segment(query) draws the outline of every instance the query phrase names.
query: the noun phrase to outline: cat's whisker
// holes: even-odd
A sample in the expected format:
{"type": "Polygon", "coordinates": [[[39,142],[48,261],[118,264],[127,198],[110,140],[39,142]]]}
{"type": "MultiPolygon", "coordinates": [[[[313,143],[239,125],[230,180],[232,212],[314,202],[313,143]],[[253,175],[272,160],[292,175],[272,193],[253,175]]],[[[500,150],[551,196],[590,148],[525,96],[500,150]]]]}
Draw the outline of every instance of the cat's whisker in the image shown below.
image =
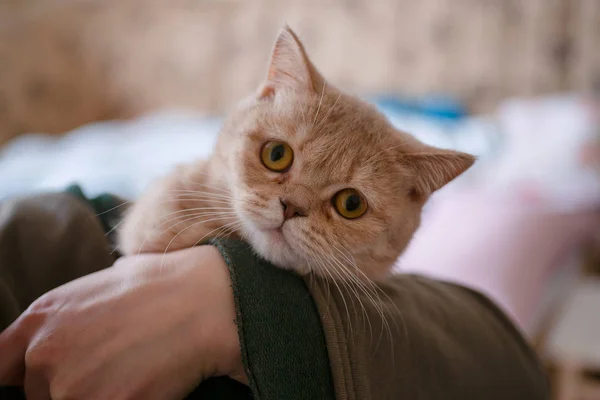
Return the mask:
{"type": "Polygon", "coordinates": [[[195,187],[190,187],[183,189],[173,189],[181,192],[185,192],[185,191],[189,192],[204,193],[227,198],[231,198],[232,194],[230,190],[204,183],[192,183],[195,185],[200,186],[199,188],[195,187]]]}
{"type": "Polygon", "coordinates": [[[201,206],[215,206],[230,207],[234,201],[233,199],[224,199],[205,196],[194,194],[179,194],[168,198],[172,201],[177,201],[181,202],[190,201],[202,201],[205,203],[201,206]]]}
{"type": "Polygon", "coordinates": [[[216,189],[221,190],[216,192],[207,191],[203,189],[170,189],[169,192],[173,192],[194,193],[203,193],[214,195],[216,196],[231,197],[231,194],[229,190],[226,191],[220,188],[211,186],[206,184],[197,183],[197,185],[201,185],[209,188],[210,189],[216,189]]]}
{"type": "Polygon", "coordinates": [[[169,192],[177,194],[181,196],[182,195],[192,195],[203,196],[203,197],[219,199],[226,200],[232,200],[233,198],[232,194],[228,195],[227,195],[219,193],[213,193],[205,191],[189,190],[183,190],[180,189],[176,190],[170,190],[169,192]]]}
{"type": "MultiPolygon", "coordinates": [[[[324,245],[317,240],[311,244],[300,241],[304,245],[304,249],[311,257],[311,258],[317,262],[317,270],[319,271],[319,275],[327,281],[331,280],[335,284],[335,279],[325,264],[324,258],[325,258],[328,252],[323,249],[325,249],[324,245]]],[[[326,285],[327,291],[327,304],[329,304],[331,297],[331,285],[326,285]]],[[[340,293],[342,296],[344,294],[340,293]]]]}
{"type": "MultiPolygon", "coordinates": [[[[357,286],[352,280],[348,280],[344,268],[337,269],[336,267],[336,272],[339,277],[340,281],[350,290],[352,294],[358,303],[360,307],[363,317],[364,315],[363,324],[363,331],[365,328],[365,322],[368,324],[371,337],[372,337],[372,325],[370,319],[360,295],[356,287],[357,286]]],[[[340,262],[332,257],[332,261],[335,265],[340,262]]],[[[358,316],[355,307],[355,319],[358,320],[358,316]]]]}
{"type": "MultiPolygon", "coordinates": [[[[164,250],[161,262],[161,269],[166,255],[171,245],[172,245],[176,238],[184,232],[197,225],[217,220],[222,219],[220,218],[215,218],[207,220],[198,222],[190,224],[189,226],[179,231],[169,242],[164,250]]],[[[224,228],[222,227],[224,226],[219,226],[219,227],[210,232],[201,238],[197,243],[201,241],[209,235],[216,230],[224,228]]]]}
{"type": "Polygon", "coordinates": [[[231,207],[231,202],[222,200],[209,199],[200,197],[187,197],[186,196],[182,197],[170,198],[171,199],[161,201],[161,203],[181,203],[182,201],[191,202],[205,202],[203,203],[209,202],[216,206],[231,207]]]}
{"type": "Polygon", "coordinates": [[[303,120],[303,124],[306,126],[307,125],[306,121],[306,117],[305,113],[304,108],[300,107],[300,112],[301,110],[303,120]]]}
{"type": "MultiPolygon", "coordinates": [[[[328,264],[319,268],[320,275],[325,277],[329,276],[339,290],[339,283],[347,286],[359,303],[370,331],[373,339],[373,332],[372,323],[358,291],[364,294],[364,297],[372,303],[375,310],[382,320],[382,330],[379,335],[377,345],[378,347],[385,329],[391,336],[391,329],[382,305],[382,302],[373,286],[373,282],[360,270],[354,261],[353,261],[337,247],[336,243],[322,243],[318,240],[314,240],[311,244],[303,243],[304,251],[307,251],[317,263],[328,264]],[[347,261],[348,266],[336,257],[331,255],[332,248],[338,253],[347,261]],[[360,279],[359,274],[364,275],[364,280],[360,279]],[[348,265],[352,266],[352,270],[348,265]]],[[[351,255],[344,247],[340,245],[347,252],[351,255]]],[[[345,305],[347,308],[347,301],[345,305]]]]}
{"type": "MultiPolygon", "coordinates": [[[[390,335],[390,341],[392,341],[392,334],[388,319],[385,317],[383,307],[383,302],[379,294],[382,294],[388,300],[388,304],[392,305],[400,319],[403,326],[403,330],[407,341],[409,341],[409,336],[405,320],[402,313],[395,302],[389,297],[389,295],[376,284],[357,266],[353,256],[348,249],[347,249],[342,245],[340,245],[343,251],[336,247],[336,250],[346,258],[353,266],[356,272],[362,275],[363,279],[361,280],[369,284],[371,292],[374,296],[376,296],[380,303],[380,315],[383,320],[382,322],[386,324],[390,335]]],[[[399,331],[399,327],[395,318],[392,318],[396,331],[399,331]]],[[[372,301],[374,306],[378,307],[374,299],[372,301]]],[[[390,343],[393,347],[393,342],[390,343]]]]}
{"type": "Polygon", "coordinates": [[[120,204],[109,209],[94,215],[96,217],[98,217],[105,214],[117,209],[126,205],[133,203],[133,202],[131,199],[130,201],[126,201],[120,204]]]}
{"type": "MultiPolygon", "coordinates": [[[[392,334],[391,329],[383,308],[383,303],[374,288],[376,287],[372,281],[364,274],[364,272],[357,267],[355,262],[351,261],[335,244],[330,243],[331,247],[346,259],[352,265],[354,265],[354,270],[364,276],[364,280],[360,279],[357,275],[353,274],[347,266],[336,259],[340,268],[341,268],[353,284],[354,284],[360,289],[375,308],[381,319],[383,324],[377,344],[376,349],[379,345],[383,334],[383,329],[387,329],[391,341],[392,339],[392,334]],[[366,286],[366,283],[370,283],[373,286],[370,288],[366,286]]],[[[342,246],[343,249],[350,254],[347,249],[342,246]]]]}
{"type": "Polygon", "coordinates": [[[151,236],[154,231],[161,226],[170,222],[179,221],[160,232],[161,234],[172,229],[176,226],[186,222],[190,220],[196,219],[202,217],[213,217],[220,216],[224,219],[228,219],[236,217],[237,214],[235,212],[213,211],[198,211],[192,213],[177,215],[167,219],[158,225],[151,231],[149,236],[151,236]]]}
{"type": "MultiPolygon", "coordinates": [[[[356,288],[352,287],[355,285],[361,290],[360,284],[353,280],[351,275],[345,266],[336,258],[330,256],[333,262],[341,268],[338,271],[338,273],[341,277],[342,280],[346,283],[348,288],[352,291],[361,307],[361,311],[365,317],[365,319],[369,326],[370,335],[373,337],[372,325],[369,316],[358,292],[356,288]]],[[[363,322],[363,330],[364,328],[364,321],[363,322]]]]}
{"type": "MultiPolygon", "coordinates": [[[[215,185],[211,185],[205,182],[197,182],[190,179],[181,177],[180,180],[181,181],[189,183],[214,190],[218,191],[224,194],[230,194],[229,190],[215,185]]],[[[196,171],[196,173],[199,173],[208,177],[211,178],[212,176],[205,172],[200,171],[196,171]]],[[[226,182],[221,181],[217,182],[226,185],[226,182]]]]}
{"type": "Polygon", "coordinates": [[[170,218],[162,223],[164,224],[177,221],[175,224],[171,225],[160,232],[158,235],[159,236],[168,231],[171,230],[177,226],[196,219],[208,217],[219,217],[214,220],[221,219],[225,220],[228,219],[235,218],[235,215],[231,214],[232,215],[215,212],[199,212],[186,215],[181,215],[170,218]]]}
{"type": "MultiPolygon", "coordinates": [[[[200,212],[196,213],[193,213],[189,215],[182,215],[171,218],[164,221],[153,228],[151,232],[149,232],[144,240],[140,246],[138,251],[138,255],[141,254],[144,245],[153,235],[156,230],[160,227],[167,223],[172,222],[177,219],[182,218],[186,218],[174,224],[163,230],[160,234],[161,234],[172,229],[178,225],[196,219],[204,217],[216,217],[211,219],[192,224],[186,228],[184,230],[189,228],[200,223],[203,223],[230,218],[235,218],[236,213],[216,212],[211,212],[209,213],[205,212],[201,213],[200,212]]],[[[182,232],[180,231],[176,236],[177,236],[182,232]]]]}
{"type": "MultiPolygon", "coordinates": [[[[398,308],[395,302],[390,298],[388,294],[384,291],[372,280],[357,266],[355,261],[351,260],[352,263],[356,271],[362,276],[364,281],[368,284],[374,295],[376,295],[381,302],[381,297],[378,295],[380,294],[386,297],[390,304],[394,305],[396,311],[400,316],[403,322],[402,314],[398,308]]],[[[342,247],[346,253],[352,255],[347,248],[342,247]]],[[[404,330],[406,331],[406,326],[404,326],[404,330]]],[[[398,326],[395,327],[398,329],[398,326]]]]}
{"type": "Polygon", "coordinates": [[[209,195],[197,193],[178,193],[168,198],[175,200],[180,200],[178,201],[187,200],[192,200],[196,199],[199,200],[203,200],[207,202],[214,203],[226,204],[230,205],[234,200],[233,198],[227,198],[217,197],[209,195]]]}
{"type": "Polygon", "coordinates": [[[326,122],[328,118],[331,114],[335,108],[339,100],[342,95],[342,93],[340,90],[339,94],[334,103],[330,108],[328,112],[325,116],[320,122],[316,128],[314,128],[314,131],[318,131],[326,122]]]}
{"type": "Polygon", "coordinates": [[[228,239],[231,235],[236,234],[238,234],[241,238],[241,233],[237,233],[242,230],[243,225],[244,224],[240,221],[237,222],[239,223],[229,228],[230,232],[226,237],[225,235],[225,239],[228,239]]]}
{"type": "Polygon", "coordinates": [[[354,258],[348,249],[346,249],[343,245],[333,243],[331,244],[340,255],[349,263],[355,273],[354,275],[362,285],[368,284],[373,291],[373,295],[376,295],[377,289],[379,289],[369,277],[358,267],[354,258]],[[361,278],[358,274],[362,275],[362,280],[361,278]]]}
{"type": "MultiPolygon", "coordinates": [[[[260,203],[259,202],[247,199],[242,202],[246,204],[252,206],[253,206],[257,208],[262,209],[266,207],[266,204],[260,203]]],[[[256,212],[256,210],[252,210],[252,209],[248,211],[252,211],[256,212]]]]}
{"type": "Polygon", "coordinates": [[[195,208],[188,208],[171,212],[163,215],[162,218],[167,217],[173,215],[191,212],[192,211],[215,211],[213,212],[222,211],[234,213],[236,212],[230,207],[197,207],[195,208]]]}
{"type": "Polygon", "coordinates": [[[115,246],[109,254],[110,255],[112,256],[120,247],[120,245],[116,245],[118,246],[115,246]]]}
{"type": "Polygon", "coordinates": [[[123,219],[116,224],[109,230],[104,234],[104,236],[108,236],[117,229],[118,229],[118,227],[122,225],[125,220],[126,219],[123,219]]]}
{"type": "MultiPolygon", "coordinates": [[[[320,267],[320,272],[324,273],[324,276],[330,278],[330,282],[334,284],[337,289],[339,293],[345,309],[347,317],[348,324],[348,328],[347,337],[352,338],[354,337],[353,332],[348,304],[345,297],[343,292],[340,287],[337,279],[333,275],[332,271],[336,271],[334,268],[330,268],[325,264],[330,264],[327,259],[315,252],[312,253],[314,259],[320,267]]],[[[327,285],[328,287],[331,285],[327,285]]]]}
{"type": "MultiPolygon", "coordinates": [[[[311,246],[307,246],[309,252],[314,260],[318,262],[321,266],[320,271],[324,273],[331,278],[331,282],[335,285],[339,292],[345,307],[348,320],[348,329],[352,338],[353,336],[353,329],[351,324],[349,308],[344,294],[339,285],[344,283],[344,281],[335,267],[333,267],[331,261],[327,255],[327,251],[324,251],[323,245],[317,242],[311,246]],[[336,277],[332,276],[335,272],[336,277]]],[[[353,309],[356,314],[356,310],[353,306],[353,309]]]]}
{"type": "MultiPolygon", "coordinates": [[[[330,245],[343,257],[344,257],[353,269],[351,271],[344,263],[340,263],[341,267],[347,270],[350,278],[358,285],[359,285],[364,292],[366,296],[368,296],[375,306],[377,306],[376,302],[375,297],[381,302],[381,300],[377,293],[376,286],[358,266],[357,266],[355,261],[350,259],[342,250],[333,243],[330,245]],[[363,279],[362,280],[358,274],[362,275],[363,279]],[[350,272],[354,271],[355,273],[350,272]]],[[[350,253],[349,252],[342,246],[346,252],[350,253]]]]}
{"type": "Polygon", "coordinates": [[[343,284],[343,279],[339,280],[334,277],[333,274],[335,272],[339,279],[339,275],[336,268],[332,266],[331,262],[327,258],[323,258],[330,268],[324,267],[325,272],[328,273],[331,278],[333,283],[337,289],[339,293],[345,308],[348,322],[349,334],[349,338],[354,338],[353,329],[351,322],[350,311],[344,293],[339,284],[343,284]]]}
{"type": "Polygon", "coordinates": [[[235,200],[232,198],[229,199],[225,198],[206,195],[190,193],[180,193],[175,195],[170,198],[175,199],[182,201],[185,200],[192,200],[196,199],[199,200],[203,200],[207,202],[212,203],[230,204],[235,200]]]}
{"type": "Polygon", "coordinates": [[[327,82],[325,79],[323,86],[321,94],[320,99],[316,113],[313,121],[312,126],[314,127],[315,124],[317,120],[321,107],[324,95],[324,93],[327,83],[327,82]]]}
{"type": "Polygon", "coordinates": [[[206,234],[201,238],[197,241],[190,247],[194,247],[200,243],[206,238],[210,236],[213,232],[218,232],[213,236],[217,237],[224,232],[228,232],[231,228],[235,229],[235,227],[239,225],[240,221],[234,221],[232,222],[224,225],[213,230],[206,234]]]}
{"type": "Polygon", "coordinates": [[[157,227],[161,225],[166,223],[175,221],[180,220],[178,223],[168,228],[171,229],[175,226],[186,221],[190,218],[204,217],[208,216],[212,217],[217,216],[221,216],[225,219],[226,218],[234,218],[237,214],[234,212],[212,211],[198,211],[187,214],[183,214],[174,216],[164,221],[159,225],[157,227]],[[185,218],[182,221],[181,218],[185,218]]]}
{"type": "MultiPolygon", "coordinates": [[[[364,288],[361,282],[354,277],[350,271],[338,258],[332,257],[333,261],[340,267],[340,271],[342,275],[345,275],[345,280],[348,284],[354,286],[363,293],[364,293],[368,300],[372,301],[371,296],[367,293],[366,293],[364,288]]],[[[358,292],[354,290],[356,296],[362,307],[363,305],[358,292]]],[[[363,310],[366,314],[366,311],[363,306],[363,310]]]]}
{"type": "Polygon", "coordinates": [[[407,147],[406,143],[402,143],[402,144],[392,146],[385,149],[386,154],[382,154],[381,152],[376,152],[365,161],[364,160],[363,165],[366,165],[372,162],[374,158],[379,157],[381,161],[387,159],[384,157],[397,157],[397,154],[393,153],[389,155],[389,151],[402,147],[407,147]]]}
{"type": "MultiPolygon", "coordinates": [[[[316,262],[310,264],[309,268],[310,274],[309,272],[311,283],[313,283],[316,281],[317,277],[321,278],[325,283],[328,280],[322,267],[316,262]]],[[[327,290],[327,294],[326,298],[327,300],[325,303],[325,309],[329,309],[329,302],[331,298],[331,292],[329,289],[329,285],[323,285],[327,290]]],[[[316,260],[321,257],[313,251],[308,251],[311,258],[316,260]]]]}
{"type": "MultiPolygon", "coordinates": [[[[229,233],[226,233],[226,235],[224,238],[224,239],[228,239],[232,234],[236,233],[236,231],[241,229],[242,224],[241,222],[237,222],[239,223],[229,228],[228,227],[229,233]]],[[[227,231],[228,230],[224,231],[227,232],[227,231]]]]}
{"type": "MultiPolygon", "coordinates": [[[[321,277],[326,283],[328,280],[328,278],[323,270],[322,266],[318,263],[311,265],[311,269],[314,267],[313,273],[311,273],[311,276],[316,276],[314,275],[321,277]]],[[[328,285],[324,285],[327,290],[325,309],[329,309],[329,306],[331,298],[331,293],[330,286],[328,285]]],[[[317,254],[310,252],[311,256],[316,259],[321,257],[317,254]]]]}

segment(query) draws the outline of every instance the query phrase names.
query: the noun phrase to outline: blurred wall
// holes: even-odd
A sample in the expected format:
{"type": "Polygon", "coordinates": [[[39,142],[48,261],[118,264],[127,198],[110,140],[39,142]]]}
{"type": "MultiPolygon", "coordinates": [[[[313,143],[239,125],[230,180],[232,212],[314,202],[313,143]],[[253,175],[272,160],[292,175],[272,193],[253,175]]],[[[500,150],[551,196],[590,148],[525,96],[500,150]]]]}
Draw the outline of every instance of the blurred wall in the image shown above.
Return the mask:
{"type": "Polygon", "coordinates": [[[0,0],[0,142],[23,131],[62,132],[89,121],[108,118],[127,118],[162,107],[189,107],[211,113],[221,113],[231,104],[254,90],[264,76],[269,51],[279,27],[286,21],[299,33],[317,66],[332,83],[361,94],[388,93],[415,94],[446,92],[457,95],[476,112],[487,112],[505,96],[535,95],[568,90],[588,91],[600,87],[600,0],[301,0],[0,0]]]}

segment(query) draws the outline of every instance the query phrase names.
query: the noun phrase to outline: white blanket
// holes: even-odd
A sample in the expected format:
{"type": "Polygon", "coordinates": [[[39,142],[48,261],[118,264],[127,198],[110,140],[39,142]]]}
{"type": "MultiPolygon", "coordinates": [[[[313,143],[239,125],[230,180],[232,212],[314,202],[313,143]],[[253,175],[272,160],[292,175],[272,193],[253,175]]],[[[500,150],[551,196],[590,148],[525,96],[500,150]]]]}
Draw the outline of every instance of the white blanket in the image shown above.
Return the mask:
{"type": "MultiPolygon", "coordinates": [[[[209,119],[183,112],[167,112],[146,116],[130,122],[106,122],[87,125],[73,131],[64,136],[54,136],[42,134],[30,134],[22,136],[8,144],[0,153],[0,198],[13,195],[50,190],[61,190],[72,183],[80,183],[87,195],[93,196],[103,192],[110,192],[128,198],[136,198],[152,179],[165,173],[176,164],[208,156],[213,148],[221,123],[220,119],[209,119]]],[[[426,142],[443,147],[457,148],[481,155],[487,154],[492,147],[492,126],[487,120],[471,120],[453,126],[421,118],[390,116],[394,123],[415,134],[426,142]]]]}

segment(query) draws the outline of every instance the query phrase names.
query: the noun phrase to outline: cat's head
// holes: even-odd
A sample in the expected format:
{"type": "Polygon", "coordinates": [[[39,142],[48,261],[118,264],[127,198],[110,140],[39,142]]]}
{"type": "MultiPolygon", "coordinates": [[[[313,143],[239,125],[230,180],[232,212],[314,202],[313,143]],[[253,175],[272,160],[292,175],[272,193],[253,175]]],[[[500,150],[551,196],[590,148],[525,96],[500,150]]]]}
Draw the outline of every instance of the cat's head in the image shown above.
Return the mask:
{"type": "Polygon", "coordinates": [[[408,243],[419,224],[422,206],[432,192],[444,185],[470,167],[474,160],[471,155],[432,148],[421,143],[411,136],[394,128],[374,107],[329,85],[312,65],[300,41],[286,26],[280,33],[274,47],[266,81],[257,94],[231,115],[224,127],[221,146],[233,155],[230,181],[233,186],[234,206],[241,221],[246,238],[263,257],[280,266],[290,268],[302,273],[312,271],[320,275],[344,280],[349,275],[376,278],[386,274],[408,243]]]}

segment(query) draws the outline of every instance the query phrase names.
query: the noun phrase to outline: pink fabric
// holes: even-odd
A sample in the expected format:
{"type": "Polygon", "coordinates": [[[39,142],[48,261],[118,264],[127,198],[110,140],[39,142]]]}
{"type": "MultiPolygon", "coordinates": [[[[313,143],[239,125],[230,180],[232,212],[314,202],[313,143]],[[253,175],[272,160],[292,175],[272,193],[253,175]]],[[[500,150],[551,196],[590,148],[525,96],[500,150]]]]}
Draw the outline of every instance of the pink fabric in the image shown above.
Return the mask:
{"type": "Polygon", "coordinates": [[[435,197],[425,213],[422,225],[409,247],[398,262],[397,271],[419,273],[455,282],[477,289],[496,301],[525,332],[531,324],[532,318],[554,269],[565,256],[600,227],[600,213],[596,210],[569,211],[559,212],[545,209],[537,202],[527,202],[495,192],[470,189],[454,189],[450,187],[443,190],[435,197]]]}
{"type": "Polygon", "coordinates": [[[422,226],[398,264],[398,271],[427,274],[475,288],[491,297],[512,317],[525,333],[534,333],[536,315],[554,280],[557,267],[569,265],[563,262],[585,240],[600,231],[600,104],[591,99],[575,95],[535,99],[516,99],[503,105],[498,114],[503,134],[503,144],[496,155],[476,164],[471,171],[443,189],[433,197],[427,207],[422,226]]]}

